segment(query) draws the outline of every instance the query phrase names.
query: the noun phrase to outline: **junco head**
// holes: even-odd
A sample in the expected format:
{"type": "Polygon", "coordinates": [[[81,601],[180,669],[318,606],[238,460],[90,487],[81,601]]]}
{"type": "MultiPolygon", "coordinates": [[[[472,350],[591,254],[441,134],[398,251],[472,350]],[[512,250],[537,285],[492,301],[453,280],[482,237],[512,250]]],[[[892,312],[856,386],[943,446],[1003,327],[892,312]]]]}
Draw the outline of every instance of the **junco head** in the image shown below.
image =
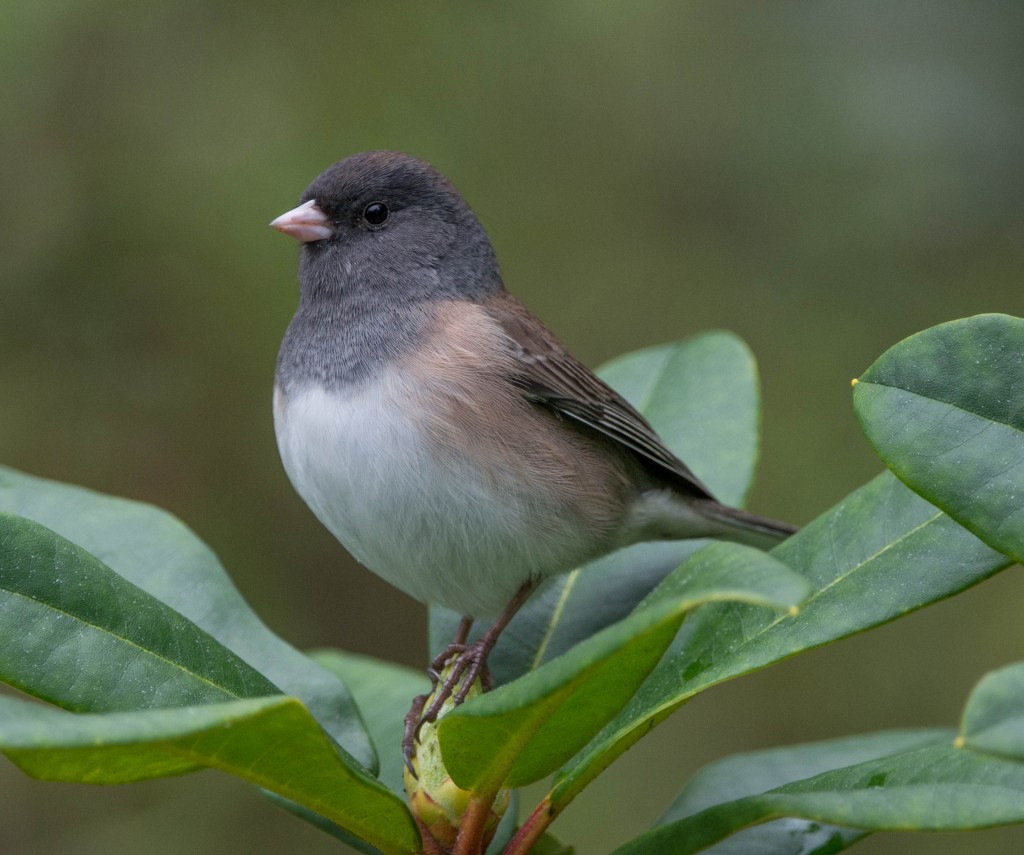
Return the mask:
{"type": "Polygon", "coordinates": [[[293,485],[325,526],[367,567],[422,602],[442,604],[471,618],[501,614],[497,632],[539,580],[578,567],[607,552],[642,540],[718,537],[767,546],[788,535],[794,528],[721,505],[685,464],[666,447],[639,413],[568,353],[547,328],[505,290],[489,239],[472,211],[451,184],[429,164],[399,152],[357,153],[325,170],[302,194],[299,205],[270,224],[301,242],[299,306],[284,339],[277,366],[275,425],[282,459],[293,485]]]}
{"type": "Polygon", "coordinates": [[[271,225],[305,243],[300,274],[303,287],[325,280],[334,281],[333,273],[342,268],[350,286],[379,287],[378,298],[386,302],[400,295],[413,300],[478,299],[501,290],[501,279],[490,241],[473,212],[452,185],[430,165],[406,155],[389,152],[370,152],[355,155],[328,168],[312,182],[299,199],[304,204],[275,220],[271,225]]]}

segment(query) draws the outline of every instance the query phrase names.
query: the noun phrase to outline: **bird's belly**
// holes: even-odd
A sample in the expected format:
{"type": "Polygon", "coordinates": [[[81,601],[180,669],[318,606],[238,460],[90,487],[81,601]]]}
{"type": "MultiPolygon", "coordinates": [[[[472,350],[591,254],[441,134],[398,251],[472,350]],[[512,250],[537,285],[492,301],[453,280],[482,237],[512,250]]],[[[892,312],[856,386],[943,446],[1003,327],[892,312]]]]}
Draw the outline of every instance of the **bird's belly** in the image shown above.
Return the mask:
{"type": "Polygon", "coordinates": [[[423,602],[442,604],[460,613],[480,617],[498,614],[526,580],[561,572],[588,558],[593,545],[578,517],[546,501],[536,485],[524,485],[512,475],[487,470],[456,449],[441,449],[421,424],[408,415],[409,402],[416,397],[398,377],[337,392],[311,386],[286,396],[275,391],[275,425],[280,453],[291,482],[318,518],[361,563],[395,586],[423,602]]]}

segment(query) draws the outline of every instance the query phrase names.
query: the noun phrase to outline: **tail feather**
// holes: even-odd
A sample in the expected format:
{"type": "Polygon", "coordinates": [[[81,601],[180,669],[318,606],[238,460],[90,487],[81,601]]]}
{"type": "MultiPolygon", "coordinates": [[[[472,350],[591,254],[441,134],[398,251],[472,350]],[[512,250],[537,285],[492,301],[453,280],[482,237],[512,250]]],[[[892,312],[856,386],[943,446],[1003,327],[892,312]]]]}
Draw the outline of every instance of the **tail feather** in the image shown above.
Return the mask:
{"type": "Polygon", "coordinates": [[[632,509],[632,515],[627,526],[625,544],[648,540],[675,540],[714,537],[733,541],[765,550],[769,549],[795,532],[797,528],[787,523],[773,520],[722,504],[712,499],[699,499],[684,497],[673,491],[657,490],[645,493],[632,509]]]}
{"type": "Polygon", "coordinates": [[[770,549],[797,531],[797,527],[787,523],[767,518],[715,502],[701,503],[701,515],[714,525],[713,536],[762,549],[770,549]]]}

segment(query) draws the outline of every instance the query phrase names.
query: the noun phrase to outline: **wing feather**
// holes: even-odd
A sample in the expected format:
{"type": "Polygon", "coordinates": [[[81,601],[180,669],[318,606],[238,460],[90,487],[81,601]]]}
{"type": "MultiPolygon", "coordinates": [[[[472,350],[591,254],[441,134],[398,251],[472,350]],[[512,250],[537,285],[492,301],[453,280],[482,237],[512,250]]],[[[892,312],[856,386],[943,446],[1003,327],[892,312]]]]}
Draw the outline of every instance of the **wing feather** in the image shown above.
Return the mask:
{"type": "Polygon", "coordinates": [[[699,498],[714,499],[713,494],[697,477],[663,442],[643,416],[617,393],[573,357],[542,324],[531,315],[514,297],[506,293],[485,302],[484,307],[506,335],[518,370],[512,381],[528,400],[597,433],[627,450],[685,492],[699,498]]]}

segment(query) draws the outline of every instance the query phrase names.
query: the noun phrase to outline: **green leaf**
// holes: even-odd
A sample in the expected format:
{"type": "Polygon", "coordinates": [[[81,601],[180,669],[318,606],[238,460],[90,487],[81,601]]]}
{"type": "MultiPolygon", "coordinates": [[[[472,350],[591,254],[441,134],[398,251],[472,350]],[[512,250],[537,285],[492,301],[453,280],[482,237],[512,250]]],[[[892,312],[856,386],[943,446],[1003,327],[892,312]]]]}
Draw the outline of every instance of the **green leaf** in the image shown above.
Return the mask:
{"type": "MultiPolygon", "coordinates": [[[[948,742],[947,731],[915,730],[886,732],[735,755],[707,766],[694,777],[655,825],[662,826],[678,822],[716,805],[737,800],[835,769],[941,742],[948,742]]],[[[743,830],[719,840],[703,851],[723,855],[744,855],[751,852],[763,852],[775,855],[814,855],[841,851],[866,836],[864,831],[790,818],[782,818],[743,830]]]]}
{"type": "Polygon", "coordinates": [[[776,615],[736,604],[709,605],[685,623],[666,655],[629,704],[558,778],[550,799],[558,811],[617,756],[692,696],[715,684],[764,667],[792,655],[882,624],[969,587],[1009,565],[1008,561],[885,472],[774,549],[771,554],[806,577],[815,590],[796,615],[776,615]]]}
{"type": "Polygon", "coordinates": [[[91,553],[124,578],[178,612],[258,670],[283,691],[301,699],[325,729],[358,761],[372,770],[377,761],[348,692],[337,678],[272,633],[249,608],[210,549],[176,518],[158,508],[35,477],[0,467],[0,509],[39,522],[91,553]]]}
{"type": "Polygon", "coordinates": [[[113,572],[96,558],[38,523],[0,512],[0,679],[30,694],[71,710],[95,712],[201,704],[281,693],[269,680],[175,611],[113,572]]]}
{"type": "Polygon", "coordinates": [[[315,720],[297,699],[280,696],[190,707],[103,714],[72,714],[0,696],[0,749],[27,774],[42,780],[106,784],[118,784],[187,773],[203,767],[220,769],[303,806],[352,832],[387,854],[402,855],[419,851],[419,835],[405,805],[379,782],[344,759],[315,720]]]}
{"type": "Polygon", "coordinates": [[[741,829],[782,817],[792,817],[873,831],[892,830],[968,830],[1024,821],[1024,765],[954,747],[951,731],[921,731],[925,745],[834,770],[722,804],[718,804],[659,827],[616,850],[616,855],[671,852],[677,855],[704,851],[706,847],[741,829]]]}
{"type": "Polygon", "coordinates": [[[951,322],[921,332],[892,347],[869,368],[855,388],[854,404],[869,440],[887,464],[901,480],[995,548],[1019,561],[1024,560],[1024,377],[1024,319],[991,313],[951,322]]]}
{"type": "Polygon", "coordinates": [[[968,700],[961,729],[961,739],[968,748],[1005,756],[1017,760],[1024,760],[1024,663],[1017,663],[987,674],[978,684],[968,700]]]}
{"type": "MultiPolygon", "coordinates": [[[[279,689],[248,664],[168,606],[127,581],[84,550],[37,523],[0,512],[0,678],[29,693],[72,710],[89,712],[134,711],[156,708],[181,708],[270,695],[281,697],[279,689]]],[[[372,781],[374,792],[382,787],[344,749],[331,747],[331,767],[344,766],[351,781],[372,781]]],[[[90,773],[97,782],[118,782],[123,764],[118,755],[96,754],[90,773]]],[[[162,755],[152,765],[152,775],[180,774],[195,768],[195,764],[176,764],[162,755]]],[[[56,711],[29,705],[22,718],[35,713],[44,724],[69,720],[54,718],[56,711]]],[[[137,720],[164,726],[159,718],[137,720]]],[[[124,722],[100,716],[95,721],[124,722]]],[[[289,791],[278,788],[278,794],[287,799],[289,791]]],[[[100,735],[115,733],[100,726],[100,735]]],[[[305,807],[316,811],[308,796],[305,807]]],[[[330,739],[318,728],[319,739],[330,739]]]]}
{"type": "Polygon", "coordinates": [[[717,543],[700,552],[670,575],[632,615],[581,643],[567,653],[514,682],[476,698],[443,717],[438,728],[444,762],[454,781],[464,788],[492,792],[501,785],[520,786],[541,779],[571,757],[624,705],[660,658],[688,611],[711,601],[733,600],[786,609],[796,606],[808,592],[808,585],[797,574],[761,551],[731,543],[717,543]]]}
{"type": "MultiPolygon", "coordinates": [[[[645,416],[665,441],[725,503],[740,505],[749,491],[757,459],[760,424],[760,402],[756,363],[746,344],[729,332],[708,332],[677,343],[642,350],[617,358],[597,372],[645,416]]],[[[581,569],[549,580],[531,599],[511,623],[489,660],[496,684],[501,685],[557,657],[585,638],[627,616],[663,577],[708,542],[701,540],[637,544],[592,562],[581,569]]],[[[439,607],[431,607],[430,651],[440,651],[453,638],[460,616],[439,607]]]]}
{"type": "Polygon", "coordinates": [[[424,672],[366,656],[333,650],[318,650],[309,653],[313,659],[339,677],[349,689],[366,725],[380,761],[379,779],[394,792],[404,797],[403,772],[404,762],[400,745],[404,734],[404,719],[414,696],[430,691],[430,682],[424,672]]]}

